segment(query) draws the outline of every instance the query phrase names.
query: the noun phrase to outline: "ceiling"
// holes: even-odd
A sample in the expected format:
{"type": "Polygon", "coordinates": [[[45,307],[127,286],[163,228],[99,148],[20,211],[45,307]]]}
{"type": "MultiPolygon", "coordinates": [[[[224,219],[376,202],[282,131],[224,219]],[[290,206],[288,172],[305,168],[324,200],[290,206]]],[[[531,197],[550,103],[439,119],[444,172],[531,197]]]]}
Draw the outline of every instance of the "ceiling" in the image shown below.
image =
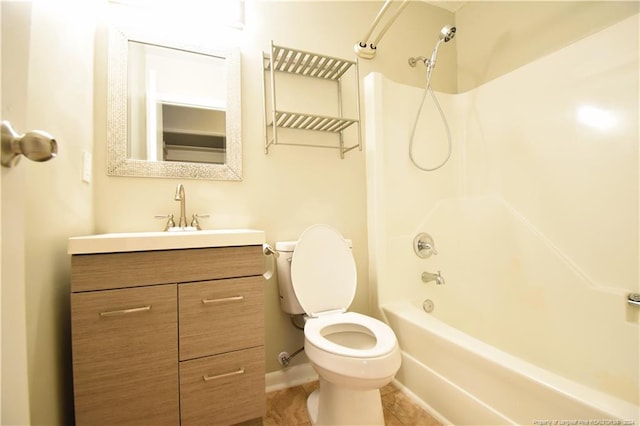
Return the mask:
{"type": "Polygon", "coordinates": [[[465,4],[467,2],[461,1],[449,1],[445,0],[443,1],[425,1],[428,3],[441,8],[448,10],[452,12],[455,12],[465,4]]]}

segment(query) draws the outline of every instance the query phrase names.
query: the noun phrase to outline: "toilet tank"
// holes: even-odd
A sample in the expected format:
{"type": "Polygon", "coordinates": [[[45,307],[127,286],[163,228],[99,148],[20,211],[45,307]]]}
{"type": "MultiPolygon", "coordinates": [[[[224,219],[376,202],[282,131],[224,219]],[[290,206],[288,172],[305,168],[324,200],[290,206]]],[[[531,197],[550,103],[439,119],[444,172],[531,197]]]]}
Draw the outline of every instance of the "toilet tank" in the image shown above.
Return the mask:
{"type": "Polygon", "coordinates": [[[291,260],[297,241],[285,241],[283,242],[276,242],[275,249],[279,255],[276,260],[276,267],[278,278],[278,289],[281,309],[285,312],[294,315],[306,313],[300,305],[294,293],[291,278],[291,260]]]}
{"type": "MultiPolygon", "coordinates": [[[[276,260],[276,267],[278,278],[278,289],[281,309],[285,312],[291,315],[305,314],[304,310],[300,305],[294,291],[291,278],[291,261],[297,242],[298,241],[284,241],[275,243],[275,249],[279,255],[276,260]]],[[[345,239],[350,249],[352,248],[352,240],[345,239]]]]}

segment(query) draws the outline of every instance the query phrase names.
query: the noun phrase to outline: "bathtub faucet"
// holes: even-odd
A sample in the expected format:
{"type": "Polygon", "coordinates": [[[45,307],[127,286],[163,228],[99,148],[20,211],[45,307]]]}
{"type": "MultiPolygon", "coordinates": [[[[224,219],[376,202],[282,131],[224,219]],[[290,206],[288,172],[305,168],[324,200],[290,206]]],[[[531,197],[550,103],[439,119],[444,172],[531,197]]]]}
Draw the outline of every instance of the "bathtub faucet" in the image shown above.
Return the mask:
{"type": "Polygon", "coordinates": [[[436,271],[438,272],[435,274],[427,272],[423,272],[421,278],[424,283],[428,283],[432,281],[435,281],[437,285],[441,285],[445,284],[445,280],[440,271],[436,271]]]}

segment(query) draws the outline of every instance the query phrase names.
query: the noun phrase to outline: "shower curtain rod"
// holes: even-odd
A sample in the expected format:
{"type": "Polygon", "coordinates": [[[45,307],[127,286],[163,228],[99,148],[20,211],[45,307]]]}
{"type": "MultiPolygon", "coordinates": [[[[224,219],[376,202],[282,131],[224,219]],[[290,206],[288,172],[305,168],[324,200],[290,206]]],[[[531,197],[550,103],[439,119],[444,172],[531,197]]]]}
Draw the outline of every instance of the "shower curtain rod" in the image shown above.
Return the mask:
{"type": "Polygon", "coordinates": [[[370,41],[370,38],[383,16],[393,1],[394,0],[386,0],[380,11],[378,13],[366,35],[354,46],[354,52],[360,57],[366,59],[371,59],[375,57],[377,46],[387,30],[393,23],[397,17],[408,4],[408,0],[402,0],[401,4],[396,9],[373,41],[370,41]]]}

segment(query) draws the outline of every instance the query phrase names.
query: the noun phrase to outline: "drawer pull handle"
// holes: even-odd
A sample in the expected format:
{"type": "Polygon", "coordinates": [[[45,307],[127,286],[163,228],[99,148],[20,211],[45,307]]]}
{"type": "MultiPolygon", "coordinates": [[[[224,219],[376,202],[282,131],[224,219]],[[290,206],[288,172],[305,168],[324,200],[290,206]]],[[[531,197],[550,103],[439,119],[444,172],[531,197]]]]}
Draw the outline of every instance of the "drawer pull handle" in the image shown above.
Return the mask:
{"type": "Polygon", "coordinates": [[[231,297],[215,299],[202,299],[202,303],[205,304],[211,304],[227,302],[240,301],[244,300],[244,296],[233,296],[231,297]]]}
{"type": "Polygon", "coordinates": [[[99,315],[102,317],[106,317],[123,315],[133,313],[148,311],[151,309],[151,305],[146,305],[148,306],[144,306],[140,307],[120,310],[101,312],[99,315]]]}
{"type": "Polygon", "coordinates": [[[203,376],[203,380],[206,382],[207,381],[224,378],[232,376],[244,374],[245,371],[243,367],[237,370],[229,373],[228,373],[212,376],[207,375],[203,376]]]}

